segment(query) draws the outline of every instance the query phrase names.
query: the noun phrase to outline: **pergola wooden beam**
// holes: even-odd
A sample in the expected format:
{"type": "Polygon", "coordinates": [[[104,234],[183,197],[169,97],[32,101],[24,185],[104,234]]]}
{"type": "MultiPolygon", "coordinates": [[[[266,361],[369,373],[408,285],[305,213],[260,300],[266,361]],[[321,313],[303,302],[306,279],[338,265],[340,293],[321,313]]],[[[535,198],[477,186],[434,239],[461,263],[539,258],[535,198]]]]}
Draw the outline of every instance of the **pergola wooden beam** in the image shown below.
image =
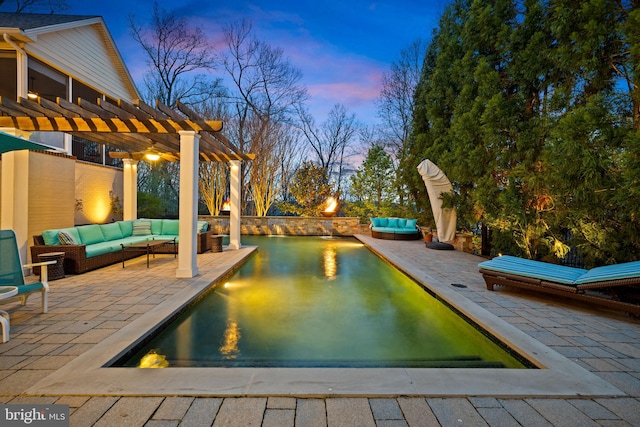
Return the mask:
{"type": "Polygon", "coordinates": [[[156,102],[157,108],[152,107],[140,100],[135,100],[131,103],[118,99],[117,104],[99,99],[95,103],[79,98],[76,104],[57,97],[56,102],[39,97],[35,100],[20,98],[18,102],[5,98],[0,98],[0,127],[11,127],[25,131],[62,132],[118,148],[131,153],[153,147],[166,153],[169,158],[178,159],[180,150],[180,131],[194,131],[200,135],[200,157],[206,161],[252,160],[254,155],[241,153],[222,133],[223,121],[203,119],[186,105],[178,102],[179,113],[160,102],[156,102]]]}
{"type": "MultiPolygon", "coordinates": [[[[108,119],[97,117],[82,117],[78,118],[56,117],[47,117],[40,114],[36,116],[0,116],[0,127],[15,127],[27,131],[92,132],[100,133],[104,132],[150,134],[177,134],[182,130],[199,132],[203,131],[214,132],[217,121],[193,121],[187,120],[177,121],[171,120],[151,121],[152,127],[137,119],[127,119],[123,120],[118,118],[108,119]]],[[[0,106],[1,111],[11,111],[0,106]]]]}

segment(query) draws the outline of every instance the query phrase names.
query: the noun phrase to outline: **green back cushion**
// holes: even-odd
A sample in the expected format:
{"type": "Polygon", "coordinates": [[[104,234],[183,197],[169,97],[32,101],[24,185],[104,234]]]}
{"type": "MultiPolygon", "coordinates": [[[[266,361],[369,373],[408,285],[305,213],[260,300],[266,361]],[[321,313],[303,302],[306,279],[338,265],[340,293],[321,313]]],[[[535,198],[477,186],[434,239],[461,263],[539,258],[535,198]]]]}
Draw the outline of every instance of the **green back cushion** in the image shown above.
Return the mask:
{"type": "Polygon", "coordinates": [[[381,227],[387,227],[388,225],[388,218],[384,217],[380,217],[382,218],[378,218],[380,222],[379,225],[381,227]]]}
{"type": "Polygon", "coordinates": [[[151,222],[152,221],[148,220],[138,219],[140,220],[135,220],[133,221],[133,225],[132,236],[138,236],[142,235],[144,236],[152,234],[151,231],[151,222]]]}
{"type": "Polygon", "coordinates": [[[417,219],[407,219],[406,221],[405,228],[415,228],[417,223],[417,219]]]}
{"type": "Polygon", "coordinates": [[[179,221],[174,219],[166,219],[162,220],[162,234],[165,235],[178,235],[179,233],[179,221]]]}
{"type": "Polygon", "coordinates": [[[95,243],[104,242],[105,238],[99,225],[95,224],[83,226],[76,227],[82,243],[87,245],[95,243]]]}
{"type": "Polygon", "coordinates": [[[111,223],[109,224],[105,224],[99,225],[106,241],[110,241],[123,238],[123,234],[119,224],[115,223],[111,223]]]}
{"type": "Polygon", "coordinates": [[[197,228],[198,232],[204,232],[208,231],[209,227],[209,223],[206,221],[197,221],[197,228]]]}
{"type": "Polygon", "coordinates": [[[151,219],[151,234],[157,235],[164,234],[169,234],[164,232],[163,231],[163,226],[164,220],[158,219],[151,219]]]}
{"type": "Polygon", "coordinates": [[[59,230],[55,229],[56,230],[43,230],[42,235],[45,245],[59,245],[60,243],[58,239],[58,234],[59,230]]]}
{"type": "Polygon", "coordinates": [[[125,221],[121,221],[117,222],[121,230],[123,237],[128,237],[132,235],[133,229],[133,222],[132,220],[129,220],[125,221]]]}
{"type": "Polygon", "coordinates": [[[388,227],[398,227],[398,218],[388,218],[387,228],[388,227]]]}

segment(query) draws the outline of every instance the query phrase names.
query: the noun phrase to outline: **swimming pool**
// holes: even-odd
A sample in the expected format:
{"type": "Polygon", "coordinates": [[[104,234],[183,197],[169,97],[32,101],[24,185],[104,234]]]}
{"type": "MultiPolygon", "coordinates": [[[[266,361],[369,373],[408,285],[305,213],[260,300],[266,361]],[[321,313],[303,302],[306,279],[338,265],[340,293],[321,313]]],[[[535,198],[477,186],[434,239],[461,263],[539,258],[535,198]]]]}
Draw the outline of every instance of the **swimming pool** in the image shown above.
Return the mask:
{"type": "Polygon", "coordinates": [[[355,239],[345,238],[251,236],[242,239],[244,244],[259,246],[259,251],[230,277],[216,284],[210,292],[189,307],[141,348],[129,353],[134,355],[111,366],[131,367],[370,367],[525,368],[521,359],[511,354],[493,339],[466,321],[394,267],[379,258],[355,239]]]}

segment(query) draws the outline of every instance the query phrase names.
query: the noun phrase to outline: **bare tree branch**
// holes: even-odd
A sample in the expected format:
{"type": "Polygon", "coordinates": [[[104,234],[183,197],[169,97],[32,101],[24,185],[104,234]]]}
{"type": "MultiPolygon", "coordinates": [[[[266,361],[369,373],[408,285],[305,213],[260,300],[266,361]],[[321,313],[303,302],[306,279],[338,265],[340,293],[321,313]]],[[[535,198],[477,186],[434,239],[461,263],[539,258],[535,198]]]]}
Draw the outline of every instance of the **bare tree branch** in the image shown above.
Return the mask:
{"type": "Polygon", "coordinates": [[[144,79],[147,92],[147,101],[158,99],[167,105],[173,106],[177,100],[193,106],[212,96],[216,96],[220,90],[220,79],[214,79],[202,73],[209,73],[215,69],[215,54],[213,48],[209,43],[201,28],[192,26],[183,18],[179,18],[174,14],[160,8],[157,2],[153,5],[153,10],[148,28],[137,25],[133,16],[129,18],[132,37],[140,44],[147,56],[147,62],[150,69],[144,79]]]}

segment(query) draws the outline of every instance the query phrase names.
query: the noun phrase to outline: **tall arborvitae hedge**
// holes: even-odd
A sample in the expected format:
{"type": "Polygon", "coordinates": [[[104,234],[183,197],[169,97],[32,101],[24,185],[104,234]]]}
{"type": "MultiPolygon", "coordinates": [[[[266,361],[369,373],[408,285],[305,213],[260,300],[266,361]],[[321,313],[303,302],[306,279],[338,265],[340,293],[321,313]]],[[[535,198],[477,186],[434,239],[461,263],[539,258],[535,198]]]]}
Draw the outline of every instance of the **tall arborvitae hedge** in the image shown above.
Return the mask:
{"type": "Polygon", "coordinates": [[[430,158],[445,172],[454,185],[455,194],[445,200],[458,208],[460,226],[488,225],[492,232],[493,252],[550,260],[562,258],[570,250],[589,266],[640,259],[640,73],[640,1],[606,0],[553,0],[485,1],[455,0],[444,12],[427,53],[416,98],[413,127],[406,158],[401,160],[401,172],[417,201],[425,203],[424,188],[415,168],[421,158],[430,158]]]}

